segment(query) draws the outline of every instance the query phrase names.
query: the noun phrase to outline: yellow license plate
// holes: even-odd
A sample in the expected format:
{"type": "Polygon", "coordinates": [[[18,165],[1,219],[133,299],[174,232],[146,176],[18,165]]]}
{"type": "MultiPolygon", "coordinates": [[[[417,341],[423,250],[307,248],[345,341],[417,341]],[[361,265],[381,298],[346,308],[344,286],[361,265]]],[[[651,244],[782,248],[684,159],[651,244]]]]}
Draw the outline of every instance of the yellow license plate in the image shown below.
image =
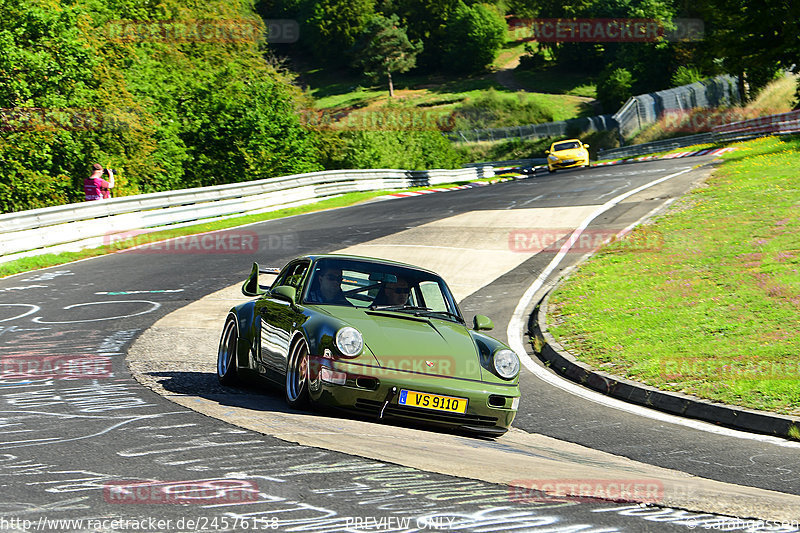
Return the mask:
{"type": "Polygon", "coordinates": [[[398,398],[398,403],[401,405],[462,414],[466,413],[468,401],[467,399],[420,392],[402,389],[398,398]]]}

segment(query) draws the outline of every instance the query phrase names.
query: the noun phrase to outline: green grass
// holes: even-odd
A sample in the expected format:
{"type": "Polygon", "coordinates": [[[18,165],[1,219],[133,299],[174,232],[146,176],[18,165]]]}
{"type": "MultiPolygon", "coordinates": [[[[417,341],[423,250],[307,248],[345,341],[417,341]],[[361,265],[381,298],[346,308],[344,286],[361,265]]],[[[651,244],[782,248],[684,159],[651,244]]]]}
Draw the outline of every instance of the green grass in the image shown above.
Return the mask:
{"type": "MultiPolygon", "coordinates": [[[[154,243],[166,239],[242,226],[248,224],[352,205],[378,197],[399,192],[420,190],[430,188],[427,186],[404,189],[349,193],[323,200],[310,204],[263,213],[207,222],[185,227],[161,230],[117,241],[112,244],[78,251],[55,254],[46,254],[18,259],[0,264],[0,278],[19,273],[63,264],[71,262],[112,253],[146,243],[154,243]]],[[[436,185],[437,189],[465,184],[470,182],[455,182],[450,184],[436,185]]],[[[483,178],[472,182],[493,182],[496,178],[483,178]]]]}
{"type": "MultiPolygon", "coordinates": [[[[478,75],[453,77],[400,74],[394,76],[395,97],[390,99],[385,81],[372,85],[365,79],[343,70],[331,71],[315,69],[303,73],[300,78],[307,87],[307,93],[314,98],[315,110],[328,113],[332,116],[343,110],[359,109],[363,112],[384,112],[393,106],[416,109],[433,117],[442,116],[471,108],[470,104],[490,93],[512,105],[534,106],[547,109],[555,121],[596,114],[583,93],[593,94],[593,86],[587,86],[586,90],[576,89],[577,76],[555,76],[557,80],[570,79],[570,81],[552,81],[547,90],[513,91],[502,86],[491,72],[478,75]],[[567,90],[551,90],[554,84],[562,84],[567,90]]],[[[516,113],[504,114],[490,125],[478,124],[471,127],[502,127],[528,124],[529,117],[516,113]]],[[[512,45],[506,52],[510,57],[520,52],[512,45]]]]}
{"type": "Polygon", "coordinates": [[[528,90],[543,93],[561,94],[587,98],[596,98],[596,85],[584,75],[579,73],[561,73],[553,70],[537,71],[532,71],[517,69],[514,72],[515,79],[528,90]]]}
{"type": "Polygon", "coordinates": [[[666,390],[677,391],[720,402],[786,414],[800,415],[800,167],[800,139],[767,138],[739,144],[736,151],[722,155],[724,162],[703,185],[695,189],[657,222],[637,228],[629,237],[605,248],[586,263],[552,295],[551,331],[577,358],[593,367],[666,390]]]}

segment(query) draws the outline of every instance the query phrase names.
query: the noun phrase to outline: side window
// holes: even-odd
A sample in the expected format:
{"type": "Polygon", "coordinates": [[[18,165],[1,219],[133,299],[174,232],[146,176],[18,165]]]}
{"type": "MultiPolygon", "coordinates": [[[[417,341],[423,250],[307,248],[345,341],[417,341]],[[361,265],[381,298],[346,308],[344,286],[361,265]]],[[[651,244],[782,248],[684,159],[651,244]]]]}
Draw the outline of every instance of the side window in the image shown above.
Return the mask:
{"type": "Polygon", "coordinates": [[[274,282],[273,287],[281,285],[285,285],[293,287],[299,291],[306,271],[308,267],[309,263],[305,262],[300,262],[289,265],[278,277],[274,282]]]}
{"type": "Polygon", "coordinates": [[[439,286],[435,281],[422,281],[419,285],[424,301],[424,305],[435,311],[447,311],[448,309],[439,286]]]}
{"type": "Polygon", "coordinates": [[[295,268],[287,278],[285,281],[285,284],[293,287],[299,291],[303,281],[306,271],[308,267],[308,263],[304,262],[302,263],[298,263],[295,268]]]}

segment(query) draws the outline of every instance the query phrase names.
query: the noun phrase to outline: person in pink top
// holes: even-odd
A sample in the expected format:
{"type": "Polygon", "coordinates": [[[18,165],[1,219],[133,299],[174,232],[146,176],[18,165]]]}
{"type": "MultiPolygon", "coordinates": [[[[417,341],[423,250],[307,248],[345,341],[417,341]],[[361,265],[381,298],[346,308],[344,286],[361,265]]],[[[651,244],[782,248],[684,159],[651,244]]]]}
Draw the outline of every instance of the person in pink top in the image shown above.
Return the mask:
{"type": "Polygon", "coordinates": [[[108,169],[109,181],[102,179],[104,168],[99,164],[95,163],[93,166],[93,171],[92,175],[84,180],[85,201],[98,200],[110,197],[110,189],[114,187],[114,178],[112,169],[108,169]]]}

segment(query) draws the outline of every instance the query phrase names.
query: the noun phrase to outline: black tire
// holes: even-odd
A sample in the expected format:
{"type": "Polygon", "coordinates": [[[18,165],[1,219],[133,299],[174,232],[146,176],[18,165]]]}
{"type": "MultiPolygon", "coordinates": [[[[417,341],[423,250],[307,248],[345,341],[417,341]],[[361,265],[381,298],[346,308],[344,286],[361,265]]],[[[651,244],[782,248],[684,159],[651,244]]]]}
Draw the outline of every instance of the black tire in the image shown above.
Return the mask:
{"type": "Polygon", "coordinates": [[[287,404],[293,408],[303,408],[308,406],[309,402],[309,353],[308,346],[305,340],[301,338],[291,346],[287,360],[285,391],[285,396],[287,404]]]}
{"type": "Polygon", "coordinates": [[[238,376],[236,364],[238,341],[238,327],[235,318],[229,316],[226,321],[220,341],[218,352],[217,369],[217,377],[221,385],[234,385],[238,380],[238,376]]]}
{"type": "Polygon", "coordinates": [[[555,171],[555,169],[552,169],[548,167],[548,172],[550,173],[554,173],[555,171]]]}

